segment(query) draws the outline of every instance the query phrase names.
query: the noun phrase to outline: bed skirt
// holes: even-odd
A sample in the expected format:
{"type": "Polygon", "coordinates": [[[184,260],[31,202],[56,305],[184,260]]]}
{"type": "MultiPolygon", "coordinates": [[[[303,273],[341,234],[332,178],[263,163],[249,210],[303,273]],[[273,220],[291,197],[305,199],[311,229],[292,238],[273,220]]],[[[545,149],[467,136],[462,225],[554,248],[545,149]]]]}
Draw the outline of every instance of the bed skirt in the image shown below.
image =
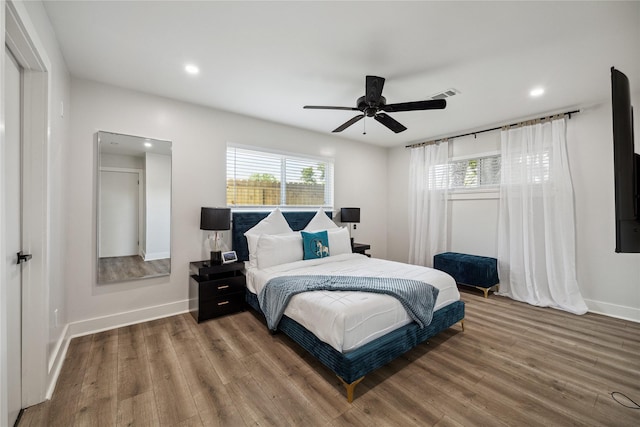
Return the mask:
{"type": "MultiPolygon", "coordinates": [[[[361,378],[368,373],[384,365],[438,333],[452,326],[464,318],[464,302],[460,300],[443,307],[434,312],[432,322],[422,329],[414,322],[397,329],[362,346],[346,353],[339,352],[329,345],[321,341],[305,328],[295,321],[284,315],[277,328],[291,338],[341,378],[345,383],[350,384],[361,378]]],[[[264,317],[259,305],[256,295],[247,290],[246,295],[246,300],[249,305],[264,317]]]]}

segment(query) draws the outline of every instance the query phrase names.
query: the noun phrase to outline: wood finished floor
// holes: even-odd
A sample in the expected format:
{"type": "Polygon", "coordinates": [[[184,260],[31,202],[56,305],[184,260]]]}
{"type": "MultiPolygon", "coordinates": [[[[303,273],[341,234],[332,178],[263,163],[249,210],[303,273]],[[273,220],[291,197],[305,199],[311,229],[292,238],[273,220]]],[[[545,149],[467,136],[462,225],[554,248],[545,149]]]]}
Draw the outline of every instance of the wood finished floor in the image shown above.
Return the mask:
{"type": "Polygon", "coordinates": [[[247,426],[251,425],[296,426],[521,426],[525,425],[544,426],[640,426],[640,411],[623,407],[611,398],[610,393],[617,390],[640,402],[640,324],[591,314],[577,316],[551,309],[538,308],[493,295],[485,300],[480,293],[462,290],[462,298],[466,303],[465,333],[458,324],[369,375],[357,386],[353,404],[346,403],[344,390],[335,376],[282,334],[272,336],[253,312],[245,312],[197,324],[186,314],[72,339],[52,400],[26,409],[18,426],[247,426]]]}

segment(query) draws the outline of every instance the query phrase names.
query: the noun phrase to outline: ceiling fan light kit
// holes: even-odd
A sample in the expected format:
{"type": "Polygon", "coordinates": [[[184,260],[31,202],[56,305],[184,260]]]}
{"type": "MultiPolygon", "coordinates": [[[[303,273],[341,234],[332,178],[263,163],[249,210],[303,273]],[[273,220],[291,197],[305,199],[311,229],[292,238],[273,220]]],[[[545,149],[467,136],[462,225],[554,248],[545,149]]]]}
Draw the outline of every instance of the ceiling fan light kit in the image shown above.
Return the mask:
{"type": "Polygon", "coordinates": [[[446,99],[434,99],[401,103],[390,104],[386,104],[386,99],[382,94],[385,81],[384,77],[372,76],[366,76],[365,89],[365,95],[357,99],[355,107],[323,106],[304,106],[305,109],[327,109],[336,110],[359,111],[362,113],[354,117],[333,130],[333,132],[341,132],[347,128],[365,117],[372,117],[377,121],[396,133],[404,132],[407,128],[387,114],[387,112],[399,112],[438,109],[444,109],[446,106],[446,99]]]}

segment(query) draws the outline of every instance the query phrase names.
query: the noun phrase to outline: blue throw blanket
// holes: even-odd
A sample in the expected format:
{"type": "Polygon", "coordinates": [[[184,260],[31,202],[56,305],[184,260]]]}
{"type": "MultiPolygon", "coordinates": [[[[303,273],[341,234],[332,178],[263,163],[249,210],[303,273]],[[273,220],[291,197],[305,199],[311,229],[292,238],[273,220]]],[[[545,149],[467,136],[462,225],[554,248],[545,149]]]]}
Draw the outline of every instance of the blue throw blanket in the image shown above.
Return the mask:
{"type": "Polygon", "coordinates": [[[399,300],[411,318],[422,328],[430,324],[435,303],[439,290],[433,286],[421,281],[396,278],[341,276],[307,275],[303,276],[282,276],[269,280],[260,292],[258,296],[259,303],[267,321],[268,329],[275,331],[288,303],[292,296],[303,292],[319,290],[346,291],[355,291],[379,293],[393,296],[399,300]]]}

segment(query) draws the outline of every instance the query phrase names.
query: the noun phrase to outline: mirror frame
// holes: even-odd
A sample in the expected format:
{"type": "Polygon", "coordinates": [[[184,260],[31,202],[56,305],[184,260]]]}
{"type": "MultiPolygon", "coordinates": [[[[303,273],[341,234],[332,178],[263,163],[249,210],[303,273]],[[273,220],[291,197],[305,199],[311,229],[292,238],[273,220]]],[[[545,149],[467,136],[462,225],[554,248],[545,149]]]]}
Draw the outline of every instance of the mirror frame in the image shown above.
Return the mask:
{"type": "Polygon", "coordinates": [[[105,284],[125,282],[171,275],[172,215],[172,141],[117,133],[99,130],[96,134],[96,199],[95,204],[96,230],[96,284],[105,284]],[[160,194],[160,197],[149,200],[149,181],[147,174],[147,165],[153,166],[160,179],[156,181],[158,189],[150,194],[160,194]],[[121,192],[105,191],[103,180],[108,176],[113,188],[129,188],[128,200],[133,203],[120,203],[121,192]],[[112,237],[126,235],[128,231],[134,231],[134,237],[126,237],[127,242],[122,242],[112,238],[104,238],[102,227],[109,227],[109,223],[118,225],[105,234],[112,237]],[[153,221],[157,216],[151,217],[148,213],[148,205],[153,202],[163,211],[168,208],[167,215],[160,215],[160,221],[153,221]],[[104,209],[107,204],[103,203],[105,197],[118,197],[118,209],[104,209]],[[151,259],[145,259],[150,241],[159,251],[151,251],[151,259]],[[168,181],[165,174],[167,166],[166,161],[161,157],[148,156],[147,154],[169,156],[168,171],[168,181]],[[130,216],[130,221],[120,221],[118,215],[128,206],[124,211],[130,216]],[[155,225],[159,231],[152,234],[148,231],[155,225]],[[108,155],[112,156],[107,165],[102,165],[108,155]],[[105,251],[114,255],[100,256],[105,251]],[[167,187],[169,195],[167,202],[165,195],[167,187]],[[105,218],[114,218],[105,224],[105,218]],[[110,263],[105,261],[109,258],[113,258],[110,263]]]}

